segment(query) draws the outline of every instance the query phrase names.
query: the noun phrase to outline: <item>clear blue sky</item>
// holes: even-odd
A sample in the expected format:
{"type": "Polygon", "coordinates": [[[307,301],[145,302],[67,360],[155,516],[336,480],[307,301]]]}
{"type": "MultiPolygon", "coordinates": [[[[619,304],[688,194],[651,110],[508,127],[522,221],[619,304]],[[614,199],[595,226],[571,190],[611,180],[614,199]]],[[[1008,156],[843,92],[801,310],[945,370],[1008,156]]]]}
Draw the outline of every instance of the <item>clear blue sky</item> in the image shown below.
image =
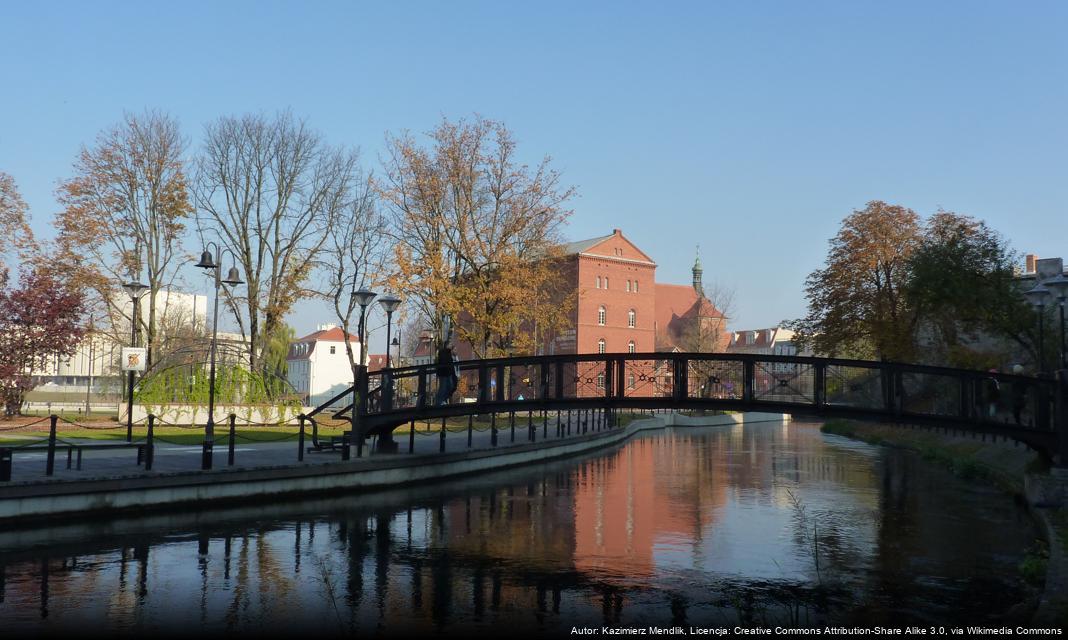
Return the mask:
{"type": "MultiPolygon", "coordinates": [[[[925,216],[940,207],[984,218],[1022,252],[1068,257],[1068,2],[697,2],[693,3],[319,2],[182,2],[178,3],[48,2],[6,4],[0,22],[0,169],[14,175],[33,210],[37,230],[45,229],[57,207],[52,193],[56,180],[68,175],[78,148],[120,119],[124,110],[163,109],[180,119],[195,149],[204,123],[220,115],[290,108],[334,142],[360,146],[374,165],[386,131],[428,131],[443,116],[481,115],[505,121],[521,141],[520,151],[532,161],[547,153],[579,193],[567,234],[575,240],[621,229],[658,262],[659,281],[688,283],[695,245],[700,242],[706,278],[737,289],[733,327],[764,327],[804,313],[802,282],[819,265],[842,217],[874,198],[909,206],[925,216]]],[[[330,318],[317,305],[290,320],[301,333],[330,318]]]]}

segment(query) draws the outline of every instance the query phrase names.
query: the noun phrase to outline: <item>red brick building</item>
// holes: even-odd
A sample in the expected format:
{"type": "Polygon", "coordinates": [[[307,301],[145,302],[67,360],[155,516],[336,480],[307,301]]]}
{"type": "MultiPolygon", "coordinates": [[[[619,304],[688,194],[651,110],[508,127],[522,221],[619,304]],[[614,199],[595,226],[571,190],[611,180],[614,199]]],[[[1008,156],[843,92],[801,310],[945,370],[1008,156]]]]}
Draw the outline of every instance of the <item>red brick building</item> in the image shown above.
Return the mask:
{"type": "Polygon", "coordinates": [[[727,318],[704,297],[700,261],[695,262],[691,286],[656,283],[656,263],[617,229],[609,235],[572,243],[565,247],[565,259],[572,263],[566,271],[577,291],[578,301],[572,320],[573,330],[549,343],[549,353],[649,352],[679,350],[723,351],[731,338],[725,328],[727,318]]]}

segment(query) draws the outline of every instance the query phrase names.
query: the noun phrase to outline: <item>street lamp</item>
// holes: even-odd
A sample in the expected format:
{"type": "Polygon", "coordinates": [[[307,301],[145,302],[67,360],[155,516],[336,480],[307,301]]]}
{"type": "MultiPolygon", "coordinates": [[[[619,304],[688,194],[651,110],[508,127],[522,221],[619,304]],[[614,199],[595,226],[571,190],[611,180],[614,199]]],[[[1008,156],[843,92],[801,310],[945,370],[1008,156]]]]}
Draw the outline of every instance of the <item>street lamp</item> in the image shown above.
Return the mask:
{"type": "Polygon", "coordinates": [[[1068,300],[1068,278],[1062,273],[1055,277],[1047,280],[1043,284],[1057,300],[1059,304],[1061,349],[1060,352],[1060,369],[1068,369],[1068,349],[1066,349],[1065,316],[1065,307],[1068,300]]]}
{"type": "Polygon", "coordinates": [[[215,291],[215,296],[213,314],[213,330],[210,348],[209,390],[209,407],[202,453],[202,470],[208,470],[212,469],[212,456],[214,440],[214,419],[213,415],[215,395],[216,358],[219,291],[221,285],[237,286],[243,283],[236,265],[236,256],[228,249],[223,249],[223,253],[229,253],[235,264],[229,269],[226,279],[221,279],[221,258],[219,246],[213,242],[208,242],[199,262],[195,266],[200,268],[213,270],[215,291]],[[214,257],[208,248],[214,247],[214,257]]]}
{"type": "MultiPolygon", "coordinates": [[[[132,324],[131,347],[136,347],[137,338],[138,304],[139,299],[149,287],[139,282],[134,274],[131,273],[131,280],[121,285],[122,287],[129,295],[132,301],[131,326],[132,324]]],[[[128,401],[127,424],[127,442],[132,442],[132,412],[134,381],[134,371],[131,369],[128,373],[128,401]]]]}
{"type": "Polygon", "coordinates": [[[398,308],[401,303],[401,299],[391,294],[385,294],[377,300],[387,315],[387,355],[386,368],[391,368],[390,359],[391,315],[398,308]]]}
{"type": "Polygon", "coordinates": [[[1036,286],[1024,293],[1030,303],[1038,309],[1039,324],[1038,364],[1040,373],[1045,374],[1044,341],[1044,313],[1045,303],[1050,294],[1049,290],[1041,284],[1036,284],[1036,286]]]}
{"type": "Polygon", "coordinates": [[[359,290],[355,290],[350,294],[352,299],[361,307],[360,317],[358,327],[358,339],[360,347],[360,358],[354,369],[353,402],[351,413],[351,427],[352,435],[357,441],[357,457],[362,457],[363,437],[358,431],[358,417],[360,400],[366,400],[360,396],[361,387],[366,385],[359,384],[367,377],[364,363],[367,352],[364,334],[365,330],[366,310],[377,294],[363,287],[359,290]]]}

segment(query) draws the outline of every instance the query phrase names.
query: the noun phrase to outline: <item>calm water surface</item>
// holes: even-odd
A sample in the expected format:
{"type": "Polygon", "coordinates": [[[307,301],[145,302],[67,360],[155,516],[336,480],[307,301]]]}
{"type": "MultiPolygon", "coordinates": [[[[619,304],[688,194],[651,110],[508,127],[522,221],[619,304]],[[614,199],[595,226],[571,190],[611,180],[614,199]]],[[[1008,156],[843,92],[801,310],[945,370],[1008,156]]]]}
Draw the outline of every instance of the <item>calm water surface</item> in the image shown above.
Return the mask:
{"type": "Polygon", "coordinates": [[[1038,533],[1022,508],[993,489],[963,480],[908,453],[882,449],[823,434],[811,423],[769,423],[744,426],[670,430],[648,434],[601,455],[386,493],[164,515],[0,533],[0,635],[43,632],[158,633],[315,631],[330,634],[459,631],[489,627],[516,632],[565,633],[575,625],[681,625],[997,622],[1016,615],[1009,609],[1031,596],[1016,568],[1038,533]]]}

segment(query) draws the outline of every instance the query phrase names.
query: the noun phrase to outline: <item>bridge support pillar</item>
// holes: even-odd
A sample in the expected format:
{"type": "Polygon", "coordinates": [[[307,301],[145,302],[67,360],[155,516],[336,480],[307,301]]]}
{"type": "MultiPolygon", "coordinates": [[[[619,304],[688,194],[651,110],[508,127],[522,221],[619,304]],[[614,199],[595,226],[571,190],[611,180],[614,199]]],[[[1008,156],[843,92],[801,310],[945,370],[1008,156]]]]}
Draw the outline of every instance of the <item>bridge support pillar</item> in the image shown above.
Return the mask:
{"type": "Polygon", "coordinates": [[[399,445],[393,436],[392,430],[388,430],[378,435],[376,449],[376,453],[384,454],[399,453],[399,445]]]}

